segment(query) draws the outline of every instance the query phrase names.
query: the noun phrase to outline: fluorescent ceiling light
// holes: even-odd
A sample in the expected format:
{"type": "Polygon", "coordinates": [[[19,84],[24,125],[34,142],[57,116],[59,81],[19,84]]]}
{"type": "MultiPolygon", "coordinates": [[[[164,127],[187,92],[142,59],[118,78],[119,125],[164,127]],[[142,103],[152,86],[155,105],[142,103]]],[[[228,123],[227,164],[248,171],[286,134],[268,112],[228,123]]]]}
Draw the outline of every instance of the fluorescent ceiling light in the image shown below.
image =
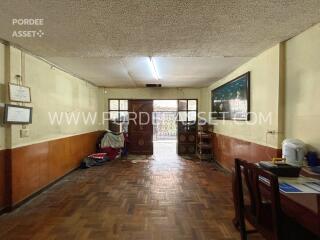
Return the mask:
{"type": "Polygon", "coordinates": [[[154,58],[150,57],[149,58],[150,64],[153,76],[156,80],[160,80],[160,78],[156,67],[154,58]]]}

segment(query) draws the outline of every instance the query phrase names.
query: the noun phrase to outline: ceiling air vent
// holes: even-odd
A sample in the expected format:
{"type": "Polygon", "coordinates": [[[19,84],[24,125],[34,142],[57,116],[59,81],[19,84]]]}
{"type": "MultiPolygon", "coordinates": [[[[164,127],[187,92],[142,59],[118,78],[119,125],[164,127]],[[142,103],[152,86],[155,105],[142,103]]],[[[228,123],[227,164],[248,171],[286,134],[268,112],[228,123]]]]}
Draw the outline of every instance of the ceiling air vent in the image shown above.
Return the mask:
{"type": "Polygon", "coordinates": [[[149,87],[160,87],[163,85],[159,84],[147,84],[144,86],[149,87]]]}

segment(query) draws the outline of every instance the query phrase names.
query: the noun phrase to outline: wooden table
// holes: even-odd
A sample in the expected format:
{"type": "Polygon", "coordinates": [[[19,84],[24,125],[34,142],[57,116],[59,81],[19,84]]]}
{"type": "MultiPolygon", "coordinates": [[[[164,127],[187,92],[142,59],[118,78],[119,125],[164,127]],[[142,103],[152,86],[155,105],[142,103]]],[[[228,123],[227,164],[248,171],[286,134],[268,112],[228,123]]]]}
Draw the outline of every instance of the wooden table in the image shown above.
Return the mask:
{"type": "MultiPolygon", "coordinates": [[[[286,193],[280,192],[281,207],[284,214],[285,214],[311,232],[320,237],[320,194],[302,193],[286,193]]],[[[312,175],[312,173],[302,170],[301,175],[310,177],[319,178],[319,175],[312,175]]],[[[234,197],[236,202],[236,197],[235,188],[233,187],[234,191],[234,197]]],[[[235,179],[233,176],[233,185],[235,184],[235,179]]],[[[237,215],[234,221],[237,222],[237,215]]]]}
{"type": "Polygon", "coordinates": [[[281,207],[283,212],[304,227],[316,235],[320,237],[320,214],[319,210],[320,202],[320,194],[306,194],[302,193],[302,194],[293,193],[287,194],[281,193],[281,207]]]}

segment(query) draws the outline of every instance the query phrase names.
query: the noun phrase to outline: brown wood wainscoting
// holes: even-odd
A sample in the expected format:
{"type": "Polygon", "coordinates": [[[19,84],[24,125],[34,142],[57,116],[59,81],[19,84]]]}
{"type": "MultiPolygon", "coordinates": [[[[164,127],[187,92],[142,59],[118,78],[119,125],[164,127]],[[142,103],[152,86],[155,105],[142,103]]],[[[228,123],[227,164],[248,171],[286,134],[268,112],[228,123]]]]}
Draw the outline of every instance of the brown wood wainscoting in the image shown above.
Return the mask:
{"type": "Polygon", "coordinates": [[[6,151],[10,153],[8,154],[0,153],[0,190],[1,196],[6,195],[0,198],[0,210],[2,205],[5,206],[6,199],[9,199],[9,208],[13,208],[21,204],[26,199],[67,174],[79,166],[81,159],[95,151],[97,138],[102,134],[102,131],[97,131],[95,132],[87,133],[68,137],[25,146],[11,149],[6,151]],[[6,180],[3,176],[9,176],[5,173],[6,169],[10,169],[9,178],[6,180]],[[6,161],[8,162],[9,168],[5,166],[4,161],[5,155],[7,155],[6,161]],[[5,190],[7,186],[11,186],[9,190],[5,190]]]}
{"type": "Polygon", "coordinates": [[[9,151],[5,149],[4,150],[0,150],[0,213],[8,206],[9,202],[9,197],[8,199],[9,191],[9,184],[8,165],[7,157],[9,151]]]}
{"type": "Polygon", "coordinates": [[[281,149],[276,149],[271,147],[265,146],[250,142],[231,137],[215,133],[211,133],[213,134],[213,151],[214,157],[218,162],[220,164],[225,168],[229,170],[233,169],[234,163],[234,159],[237,158],[243,159],[253,163],[265,160],[271,160],[272,157],[281,157],[281,149]]]}

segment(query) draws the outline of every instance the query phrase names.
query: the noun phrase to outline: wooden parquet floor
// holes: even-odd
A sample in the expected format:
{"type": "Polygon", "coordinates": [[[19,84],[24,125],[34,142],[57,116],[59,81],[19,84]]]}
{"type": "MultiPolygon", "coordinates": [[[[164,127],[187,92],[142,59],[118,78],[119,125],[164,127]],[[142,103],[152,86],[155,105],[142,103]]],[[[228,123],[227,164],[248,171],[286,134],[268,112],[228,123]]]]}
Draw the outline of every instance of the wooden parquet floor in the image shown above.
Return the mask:
{"type": "MultiPolygon", "coordinates": [[[[175,153],[175,143],[160,143],[156,145],[153,159],[147,162],[114,161],[103,166],[84,170],[75,171],[35,198],[15,211],[0,217],[0,238],[5,240],[36,239],[44,240],[57,239],[61,240],[82,239],[144,239],[148,240],[193,239],[240,239],[240,235],[232,225],[233,209],[230,177],[213,169],[212,165],[205,163],[200,164],[196,162],[179,158],[175,153]]],[[[251,239],[263,239],[258,235],[249,237],[251,239]]]]}

